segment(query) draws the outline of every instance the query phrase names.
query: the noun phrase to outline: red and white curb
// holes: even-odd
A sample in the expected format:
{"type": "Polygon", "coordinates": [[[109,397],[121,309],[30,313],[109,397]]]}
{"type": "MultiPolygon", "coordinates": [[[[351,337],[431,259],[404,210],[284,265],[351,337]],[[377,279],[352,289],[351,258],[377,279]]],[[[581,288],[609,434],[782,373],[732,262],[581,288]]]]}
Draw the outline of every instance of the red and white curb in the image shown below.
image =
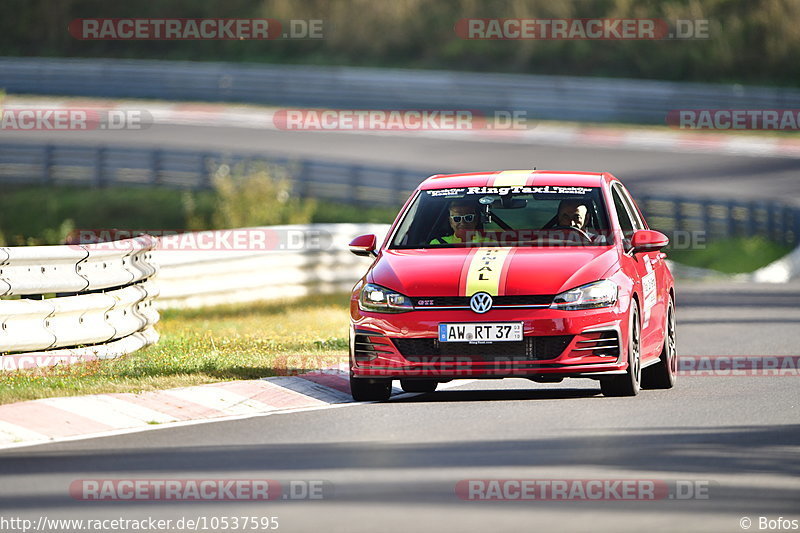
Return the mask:
{"type": "MultiPolygon", "coordinates": [[[[117,393],[41,399],[10,404],[0,406],[0,449],[51,442],[112,435],[200,422],[216,421],[334,407],[343,404],[354,404],[350,392],[348,373],[340,368],[313,372],[297,376],[274,377],[258,380],[223,382],[191,387],[136,393],[117,393]]],[[[393,389],[394,394],[402,393],[401,389],[393,389]]]]}
{"type": "MultiPolygon", "coordinates": [[[[336,130],[332,132],[362,135],[402,136],[526,144],[539,144],[565,146],[591,146],[601,148],[625,148],[635,150],[652,150],[685,153],[706,153],[774,157],[800,158],[800,139],[756,134],[674,131],[658,129],[549,124],[542,123],[531,129],[518,130],[478,129],[458,131],[439,130],[383,131],[336,130]]],[[[146,111],[152,116],[154,124],[173,125],[218,126],[272,130],[279,130],[274,121],[274,115],[280,109],[252,106],[233,106],[226,104],[207,104],[69,99],[59,100],[14,96],[7,96],[2,104],[5,109],[31,109],[40,108],[53,110],[86,109],[129,111],[146,111]]],[[[315,130],[317,134],[325,130],[315,130]]]]}

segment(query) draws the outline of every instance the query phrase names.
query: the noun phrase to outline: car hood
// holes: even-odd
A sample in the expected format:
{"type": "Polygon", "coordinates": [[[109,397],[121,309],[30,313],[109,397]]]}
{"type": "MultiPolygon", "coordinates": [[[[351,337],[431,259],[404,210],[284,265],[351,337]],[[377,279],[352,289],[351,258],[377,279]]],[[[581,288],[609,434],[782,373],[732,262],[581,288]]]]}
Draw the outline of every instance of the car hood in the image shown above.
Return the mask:
{"type": "MultiPolygon", "coordinates": [[[[494,284],[486,291],[498,295],[527,295],[554,294],[600,279],[618,264],[617,250],[613,247],[549,248],[502,248],[499,256],[491,266],[495,272],[494,284]]],[[[478,272],[489,250],[485,248],[449,248],[445,249],[383,250],[367,277],[369,281],[412,297],[455,296],[471,296],[477,287],[483,291],[486,286],[473,282],[482,274],[478,272]]]]}

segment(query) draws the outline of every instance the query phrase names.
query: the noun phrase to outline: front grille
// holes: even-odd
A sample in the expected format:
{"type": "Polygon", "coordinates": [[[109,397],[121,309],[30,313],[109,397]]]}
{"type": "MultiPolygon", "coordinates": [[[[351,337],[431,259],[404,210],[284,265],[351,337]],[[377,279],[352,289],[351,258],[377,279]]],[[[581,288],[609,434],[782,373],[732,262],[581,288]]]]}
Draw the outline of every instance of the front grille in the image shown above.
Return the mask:
{"type": "Polygon", "coordinates": [[[356,361],[370,361],[374,359],[381,353],[392,353],[392,350],[386,339],[379,336],[369,336],[361,334],[356,334],[354,338],[354,357],[356,361]]]}
{"type": "Polygon", "coordinates": [[[414,339],[398,338],[391,339],[401,354],[408,360],[412,362],[438,362],[438,358],[458,356],[471,358],[477,361],[491,361],[516,357],[532,360],[547,360],[556,358],[560,355],[573,339],[572,334],[562,336],[535,336],[525,337],[523,341],[513,342],[501,342],[489,344],[453,343],[441,343],[435,338],[414,339]]]}
{"type": "MultiPolygon", "coordinates": [[[[548,306],[553,302],[554,295],[508,295],[506,296],[493,296],[493,307],[500,306],[548,306]]],[[[453,297],[413,297],[413,304],[416,309],[424,309],[427,307],[460,307],[469,308],[470,300],[471,297],[461,296],[453,297]]]]}

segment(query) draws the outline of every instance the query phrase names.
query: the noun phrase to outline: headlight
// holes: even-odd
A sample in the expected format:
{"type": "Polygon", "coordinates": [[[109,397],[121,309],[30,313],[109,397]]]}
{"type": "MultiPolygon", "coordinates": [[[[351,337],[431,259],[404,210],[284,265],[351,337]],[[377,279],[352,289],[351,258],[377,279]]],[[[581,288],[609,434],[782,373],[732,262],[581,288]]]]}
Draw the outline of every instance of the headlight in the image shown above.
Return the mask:
{"type": "Polygon", "coordinates": [[[618,286],[613,282],[609,280],[602,280],[563,292],[555,296],[551,308],[566,310],[577,310],[607,307],[612,305],[617,301],[618,293],[618,286]]]}
{"type": "Polygon", "coordinates": [[[368,311],[390,313],[399,313],[413,310],[413,306],[409,297],[375,284],[366,284],[362,289],[359,298],[359,306],[361,310],[368,311]]]}

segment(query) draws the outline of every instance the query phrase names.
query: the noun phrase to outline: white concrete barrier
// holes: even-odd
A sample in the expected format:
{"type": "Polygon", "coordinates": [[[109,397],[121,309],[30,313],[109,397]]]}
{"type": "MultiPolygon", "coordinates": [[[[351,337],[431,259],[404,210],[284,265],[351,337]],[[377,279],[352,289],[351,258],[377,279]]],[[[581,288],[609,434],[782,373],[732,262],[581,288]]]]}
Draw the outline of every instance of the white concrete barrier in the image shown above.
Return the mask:
{"type": "Polygon", "coordinates": [[[158,293],[158,287],[150,280],[158,270],[151,260],[151,253],[158,241],[147,235],[136,238],[101,244],[0,248],[0,301],[0,368],[12,369],[72,362],[83,357],[115,357],[155,342],[158,336],[153,327],[159,318],[153,303],[158,293]]]}
{"type": "MultiPolygon", "coordinates": [[[[349,290],[364,273],[370,263],[369,259],[352,255],[347,244],[356,236],[369,233],[378,235],[380,243],[390,226],[383,224],[313,224],[309,225],[275,226],[264,228],[242,228],[241,232],[270,231],[269,249],[208,250],[160,247],[153,252],[153,259],[159,266],[158,285],[161,293],[157,303],[158,308],[192,308],[229,303],[238,303],[300,296],[316,293],[327,293],[349,290]],[[301,245],[295,235],[316,236],[318,240],[316,244],[306,238],[301,245]]],[[[190,243],[213,239],[186,239],[190,243]]],[[[204,236],[219,232],[203,232],[204,236]]]]}

